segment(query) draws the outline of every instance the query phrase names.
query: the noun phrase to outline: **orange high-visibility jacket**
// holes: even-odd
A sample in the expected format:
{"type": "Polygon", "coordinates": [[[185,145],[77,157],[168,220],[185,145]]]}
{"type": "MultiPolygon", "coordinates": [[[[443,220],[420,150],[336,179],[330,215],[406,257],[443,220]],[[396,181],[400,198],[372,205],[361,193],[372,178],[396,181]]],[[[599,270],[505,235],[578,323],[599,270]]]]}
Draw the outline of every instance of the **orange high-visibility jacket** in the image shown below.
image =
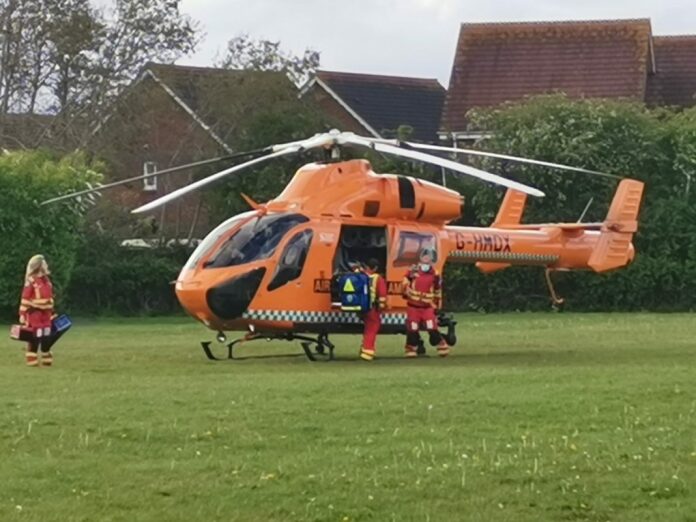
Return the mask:
{"type": "Polygon", "coordinates": [[[403,281],[404,294],[409,306],[419,307],[423,308],[432,307],[439,308],[442,297],[442,283],[441,278],[433,266],[426,272],[422,271],[419,266],[410,269],[403,281]]]}

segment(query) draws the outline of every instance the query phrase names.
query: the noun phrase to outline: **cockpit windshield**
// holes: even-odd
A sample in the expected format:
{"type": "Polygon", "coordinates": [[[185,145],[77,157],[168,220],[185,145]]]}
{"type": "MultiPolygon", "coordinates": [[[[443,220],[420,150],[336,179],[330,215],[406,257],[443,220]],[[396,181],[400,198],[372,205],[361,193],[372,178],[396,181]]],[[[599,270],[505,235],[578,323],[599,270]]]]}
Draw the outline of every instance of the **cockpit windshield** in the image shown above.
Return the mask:
{"type": "Polygon", "coordinates": [[[207,235],[194,251],[186,264],[185,269],[194,269],[203,256],[214,246],[222,236],[245,220],[250,218],[256,214],[257,215],[259,211],[249,211],[235,216],[223,222],[207,235]]]}
{"type": "Polygon", "coordinates": [[[307,222],[308,218],[299,214],[274,214],[259,217],[252,219],[246,223],[231,237],[221,245],[217,252],[204,264],[205,268],[216,268],[239,265],[267,258],[271,256],[286,233],[297,225],[307,222]]]}

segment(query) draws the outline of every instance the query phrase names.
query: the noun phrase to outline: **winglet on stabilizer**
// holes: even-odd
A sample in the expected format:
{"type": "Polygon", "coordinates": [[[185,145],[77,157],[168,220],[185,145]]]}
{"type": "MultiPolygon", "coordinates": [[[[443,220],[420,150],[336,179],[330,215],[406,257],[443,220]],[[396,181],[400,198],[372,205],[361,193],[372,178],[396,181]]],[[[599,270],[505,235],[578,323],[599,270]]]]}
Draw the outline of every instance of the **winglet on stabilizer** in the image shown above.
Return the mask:
{"type": "Polygon", "coordinates": [[[596,272],[603,272],[625,266],[632,262],[635,255],[635,251],[632,242],[633,235],[637,230],[637,220],[644,188],[644,183],[631,179],[625,179],[620,182],[606,218],[601,229],[601,235],[587,264],[596,272]]]}
{"type": "MultiPolygon", "coordinates": [[[[491,226],[503,228],[509,226],[520,225],[527,198],[525,193],[511,189],[507,189],[502,203],[495,219],[491,226]]],[[[510,263],[481,262],[477,262],[476,266],[482,273],[490,273],[510,267],[510,263]]]]}

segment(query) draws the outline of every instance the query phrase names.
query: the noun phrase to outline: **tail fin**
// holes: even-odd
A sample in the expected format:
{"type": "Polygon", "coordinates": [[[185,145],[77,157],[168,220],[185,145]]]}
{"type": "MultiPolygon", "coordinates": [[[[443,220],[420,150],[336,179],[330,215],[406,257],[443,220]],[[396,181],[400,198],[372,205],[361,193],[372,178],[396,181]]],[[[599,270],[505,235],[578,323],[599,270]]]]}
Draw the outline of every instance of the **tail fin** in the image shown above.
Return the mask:
{"type": "Polygon", "coordinates": [[[644,188],[644,183],[631,179],[625,179],[620,182],[606,218],[602,226],[600,239],[597,243],[589,260],[588,265],[597,272],[602,272],[625,266],[633,260],[634,250],[632,243],[633,234],[637,231],[637,220],[644,188]]]}
{"type": "Polygon", "coordinates": [[[505,195],[502,203],[495,220],[491,226],[494,227],[506,225],[515,225],[520,224],[524,210],[527,197],[526,194],[512,189],[508,189],[505,195]]]}
{"type": "MultiPolygon", "coordinates": [[[[512,189],[508,189],[494,221],[491,226],[494,227],[501,227],[520,224],[527,198],[526,194],[512,189]]],[[[481,272],[490,273],[507,268],[512,265],[508,263],[477,262],[476,266],[481,272]]]]}

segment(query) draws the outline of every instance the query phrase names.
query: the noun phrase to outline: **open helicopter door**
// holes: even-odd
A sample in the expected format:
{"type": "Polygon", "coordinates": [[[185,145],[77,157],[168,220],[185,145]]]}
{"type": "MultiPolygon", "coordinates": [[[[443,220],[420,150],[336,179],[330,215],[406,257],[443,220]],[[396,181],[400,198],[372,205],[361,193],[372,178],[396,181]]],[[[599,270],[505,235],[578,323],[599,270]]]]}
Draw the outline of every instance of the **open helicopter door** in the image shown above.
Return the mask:
{"type": "Polygon", "coordinates": [[[354,263],[366,263],[371,259],[376,259],[380,267],[380,271],[384,271],[387,264],[387,226],[342,225],[338,243],[334,255],[333,266],[332,303],[336,303],[340,300],[339,295],[340,290],[337,285],[337,281],[341,274],[351,271],[354,263]]]}

